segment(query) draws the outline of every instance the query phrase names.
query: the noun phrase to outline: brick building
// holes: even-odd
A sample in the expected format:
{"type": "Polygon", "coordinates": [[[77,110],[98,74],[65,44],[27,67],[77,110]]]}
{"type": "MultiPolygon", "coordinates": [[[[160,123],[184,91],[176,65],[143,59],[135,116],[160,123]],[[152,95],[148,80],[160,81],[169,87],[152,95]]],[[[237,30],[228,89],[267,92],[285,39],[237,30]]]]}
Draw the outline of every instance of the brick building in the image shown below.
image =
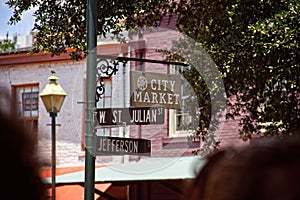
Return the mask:
{"type": "MultiPolygon", "coordinates": [[[[1,105],[1,110],[12,111],[16,112],[32,130],[37,142],[37,148],[45,167],[51,167],[51,149],[50,118],[38,96],[44,86],[48,83],[47,79],[51,70],[55,71],[58,78],[58,82],[68,94],[57,118],[57,125],[56,148],[57,168],[62,170],[66,168],[80,170],[84,165],[85,104],[86,74],[86,60],[72,61],[67,53],[52,57],[47,53],[30,54],[17,51],[13,53],[0,53],[0,75],[1,105]],[[6,97],[12,99],[6,102],[6,97]],[[7,96],[2,93],[6,91],[7,96]]],[[[97,156],[96,161],[97,166],[107,165],[124,164],[150,158],[177,157],[193,156],[192,151],[198,149],[200,145],[199,139],[188,144],[188,138],[191,130],[184,129],[178,124],[190,120],[188,116],[184,118],[184,114],[172,109],[164,108],[164,120],[163,124],[102,126],[96,130],[96,135],[147,139],[151,140],[151,156],[120,155],[114,156],[97,156]]],[[[159,63],[135,61],[127,61],[119,64],[117,73],[109,78],[104,79],[105,92],[97,104],[97,108],[130,108],[130,99],[132,94],[131,79],[133,72],[162,74],[163,76],[176,72],[176,66],[165,63],[159,63]]],[[[172,29],[159,29],[144,33],[143,38],[134,38],[126,44],[120,44],[112,41],[106,42],[100,41],[97,48],[98,55],[104,55],[129,58],[138,58],[163,61],[163,57],[155,50],[160,49],[169,49],[172,45],[172,41],[182,36],[172,29]]],[[[223,128],[217,131],[222,146],[242,144],[238,134],[237,121],[224,121],[223,128]]],[[[143,186],[143,190],[149,186],[143,186]]],[[[156,184],[150,187],[157,187],[156,184]]]]}

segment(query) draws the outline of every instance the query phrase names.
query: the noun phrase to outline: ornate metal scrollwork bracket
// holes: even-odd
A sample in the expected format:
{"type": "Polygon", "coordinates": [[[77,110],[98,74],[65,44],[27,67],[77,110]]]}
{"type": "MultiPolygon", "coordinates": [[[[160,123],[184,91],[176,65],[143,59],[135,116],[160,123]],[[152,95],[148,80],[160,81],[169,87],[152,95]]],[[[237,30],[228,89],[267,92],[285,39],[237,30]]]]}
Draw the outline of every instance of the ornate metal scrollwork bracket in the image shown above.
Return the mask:
{"type": "Polygon", "coordinates": [[[120,63],[124,63],[123,64],[124,67],[128,61],[141,62],[145,62],[162,64],[171,65],[178,65],[187,67],[191,65],[184,63],[176,62],[172,62],[156,60],[138,58],[118,57],[101,55],[97,55],[97,59],[98,59],[97,63],[96,72],[97,83],[96,90],[96,94],[95,99],[98,103],[100,98],[101,99],[105,92],[104,79],[109,79],[112,75],[116,75],[117,71],[118,73],[120,63]]]}
{"type": "Polygon", "coordinates": [[[97,82],[95,99],[97,103],[101,97],[102,99],[102,95],[104,95],[105,91],[104,81],[105,79],[109,79],[112,75],[116,75],[117,71],[118,73],[120,63],[126,64],[127,62],[127,60],[119,60],[118,57],[109,56],[97,55],[98,61],[97,60],[96,73],[96,78],[97,82]]]}

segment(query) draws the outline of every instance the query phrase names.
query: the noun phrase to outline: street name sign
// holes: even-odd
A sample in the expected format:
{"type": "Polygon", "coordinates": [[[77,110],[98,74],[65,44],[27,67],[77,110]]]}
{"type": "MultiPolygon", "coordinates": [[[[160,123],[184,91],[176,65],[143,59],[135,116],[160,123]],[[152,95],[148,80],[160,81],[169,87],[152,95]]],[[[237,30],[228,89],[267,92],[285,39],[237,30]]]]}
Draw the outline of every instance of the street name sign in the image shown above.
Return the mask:
{"type": "Polygon", "coordinates": [[[133,107],[129,108],[107,108],[97,109],[96,112],[96,118],[95,122],[97,123],[96,125],[104,126],[119,125],[123,126],[130,125],[141,125],[164,124],[165,112],[164,108],[162,107],[143,107],[135,108],[137,107],[133,107]]]}
{"type": "Polygon", "coordinates": [[[150,156],[151,150],[151,140],[142,139],[134,138],[109,137],[104,136],[97,136],[96,139],[96,155],[137,155],[150,156]]]}

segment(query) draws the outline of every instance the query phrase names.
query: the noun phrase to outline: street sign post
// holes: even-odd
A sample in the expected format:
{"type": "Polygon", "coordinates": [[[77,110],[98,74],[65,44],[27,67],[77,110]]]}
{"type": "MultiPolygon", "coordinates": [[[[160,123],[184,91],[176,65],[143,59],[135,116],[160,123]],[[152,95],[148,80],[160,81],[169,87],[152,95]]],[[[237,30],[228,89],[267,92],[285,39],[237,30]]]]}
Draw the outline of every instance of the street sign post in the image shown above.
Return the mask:
{"type": "Polygon", "coordinates": [[[96,155],[137,155],[150,156],[151,148],[151,140],[142,139],[134,138],[125,138],[115,137],[97,136],[96,139],[96,146],[95,151],[96,149],[96,155]]]}
{"type": "Polygon", "coordinates": [[[107,126],[118,125],[122,126],[131,125],[143,125],[160,124],[164,124],[165,112],[165,111],[163,107],[142,107],[138,108],[134,107],[135,108],[108,108],[98,109],[97,108],[95,118],[96,116],[95,124],[96,122],[95,126],[107,126]]]}

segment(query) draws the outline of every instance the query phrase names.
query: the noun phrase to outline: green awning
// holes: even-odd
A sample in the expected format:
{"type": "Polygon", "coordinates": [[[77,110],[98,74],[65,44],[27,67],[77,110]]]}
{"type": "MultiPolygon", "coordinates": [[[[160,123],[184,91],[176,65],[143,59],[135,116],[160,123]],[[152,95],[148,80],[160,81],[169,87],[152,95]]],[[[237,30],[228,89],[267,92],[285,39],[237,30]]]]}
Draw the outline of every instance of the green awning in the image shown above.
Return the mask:
{"type": "MultiPolygon", "coordinates": [[[[196,173],[203,165],[205,161],[196,156],[185,156],[183,157],[171,157],[149,158],[143,158],[136,162],[129,162],[116,165],[107,166],[98,168],[95,169],[95,183],[102,183],[125,182],[141,181],[162,180],[170,180],[187,179],[191,179],[195,178],[196,173]]],[[[85,172],[84,171],[77,172],[56,176],[56,184],[80,184],[84,182],[84,176],[85,172]]],[[[51,183],[51,178],[44,179],[46,183],[51,183]]]]}

